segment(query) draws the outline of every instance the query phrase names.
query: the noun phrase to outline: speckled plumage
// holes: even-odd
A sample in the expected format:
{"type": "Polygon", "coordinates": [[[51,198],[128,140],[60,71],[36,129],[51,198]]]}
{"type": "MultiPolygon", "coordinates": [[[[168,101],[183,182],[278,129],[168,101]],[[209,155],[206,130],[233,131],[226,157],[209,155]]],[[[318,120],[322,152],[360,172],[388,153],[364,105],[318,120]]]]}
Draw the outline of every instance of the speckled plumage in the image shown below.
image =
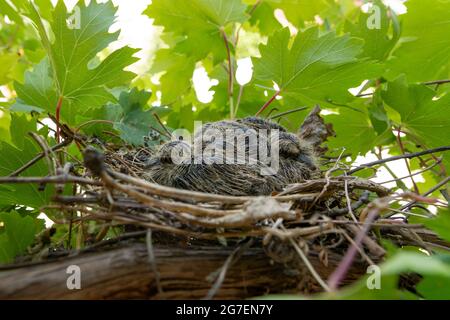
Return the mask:
{"type": "MultiPolygon", "coordinates": [[[[202,152],[215,143],[221,143],[221,150],[226,150],[227,141],[216,141],[208,136],[208,131],[215,130],[220,133],[224,133],[228,130],[238,130],[242,134],[247,134],[254,129],[258,138],[258,144],[266,143],[270,154],[271,149],[269,139],[259,130],[266,129],[269,137],[271,130],[279,130],[279,169],[274,175],[263,175],[260,170],[267,167],[260,159],[258,154],[254,156],[255,164],[234,164],[204,163],[216,156],[225,156],[225,151],[221,154],[214,155],[199,163],[194,163],[195,156],[192,146],[183,141],[173,141],[162,145],[160,149],[155,156],[149,159],[144,178],[163,185],[190,190],[219,194],[236,195],[266,195],[283,189],[287,184],[294,183],[313,178],[319,175],[313,150],[308,144],[276,123],[259,118],[251,117],[234,121],[228,120],[204,124],[201,131],[194,134],[194,143],[203,138],[202,152]],[[179,164],[172,163],[171,155],[174,148],[184,148],[193,154],[179,164]]],[[[243,153],[248,158],[251,140],[247,138],[243,153]]]]}

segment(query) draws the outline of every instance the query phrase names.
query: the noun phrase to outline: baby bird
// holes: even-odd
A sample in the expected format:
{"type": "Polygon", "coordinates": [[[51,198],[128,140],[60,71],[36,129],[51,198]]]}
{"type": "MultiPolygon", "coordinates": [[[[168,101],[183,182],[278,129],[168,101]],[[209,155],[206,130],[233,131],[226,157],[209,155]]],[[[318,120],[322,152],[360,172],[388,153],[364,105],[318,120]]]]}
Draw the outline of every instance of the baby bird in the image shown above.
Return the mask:
{"type": "Polygon", "coordinates": [[[190,190],[219,194],[239,196],[248,195],[268,195],[274,192],[281,191],[287,184],[299,182],[320,176],[313,149],[310,145],[278,124],[264,119],[252,117],[242,119],[214,122],[205,124],[202,129],[194,134],[193,145],[181,140],[172,141],[162,145],[156,155],[148,161],[144,178],[150,181],[168,186],[190,190]],[[271,162],[278,153],[278,165],[274,166],[266,161],[268,157],[271,162]],[[201,142],[201,149],[194,147],[201,142]],[[278,142],[278,148],[274,147],[274,141],[278,142]],[[263,157],[264,150],[268,151],[267,156],[263,157]],[[229,132],[234,133],[230,139],[229,132]],[[233,151],[230,158],[229,150],[233,151]],[[272,135],[276,132],[278,136],[272,135]]]}

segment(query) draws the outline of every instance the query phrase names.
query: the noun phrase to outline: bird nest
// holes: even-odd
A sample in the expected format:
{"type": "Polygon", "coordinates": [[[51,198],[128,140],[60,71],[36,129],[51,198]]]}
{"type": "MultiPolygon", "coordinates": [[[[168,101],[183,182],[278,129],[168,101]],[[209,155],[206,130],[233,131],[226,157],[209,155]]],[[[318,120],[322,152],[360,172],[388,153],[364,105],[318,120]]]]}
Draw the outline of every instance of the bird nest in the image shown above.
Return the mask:
{"type": "Polygon", "coordinates": [[[154,234],[153,242],[177,245],[180,238],[188,239],[189,245],[232,246],[236,249],[224,266],[225,268],[250,246],[261,246],[272,261],[283,264],[289,269],[303,268],[309,273],[313,282],[326,290],[340,282],[354,260],[364,265],[371,265],[382,261],[385,251],[380,244],[382,237],[400,245],[414,245],[427,249],[434,243],[449,246],[421,226],[409,224],[404,217],[392,217],[396,212],[391,210],[392,204],[400,200],[409,200],[410,204],[419,201],[431,202],[431,200],[411,193],[393,194],[386,188],[372,181],[348,175],[332,176],[332,168],[321,178],[288,185],[281,191],[265,196],[229,196],[172,188],[140,179],[144,172],[149,150],[144,148],[125,152],[110,150],[103,153],[88,147],[84,153],[84,164],[89,173],[83,177],[67,175],[61,176],[54,181],[78,184],[81,188],[76,196],[55,195],[54,199],[58,207],[66,212],[76,212],[80,215],[72,221],[91,220],[106,222],[112,225],[131,225],[154,234]],[[352,245],[355,249],[349,263],[337,266],[341,271],[327,284],[323,275],[318,274],[309,259],[314,256],[323,266],[328,266],[328,256],[341,261],[345,255],[350,255],[352,245]]]}
{"type": "MultiPolygon", "coordinates": [[[[82,223],[88,221],[97,221],[102,228],[95,236],[95,243],[88,246],[97,248],[112,239],[104,240],[110,226],[124,226],[125,233],[116,239],[122,239],[136,235],[141,237],[146,234],[148,253],[153,271],[158,274],[152,246],[162,243],[176,248],[180,246],[180,239],[184,239],[183,248],[201,246],[230,247],[234,249],[224,264],[208,296],[212,298],[223,282],[227,270],[249,248],[262,247],[269,261],[282,265],[287,272],[303,272],[302,280],[309,278],[311,282],[302,288],[307,288],[312,283],[319,290],[331,291],[344,281],[356,263],[359,267],[358,277],[366,273],[365,267],[381,262],[386,252],[380,243],[385,238],[398,246],[413,245],[432,252],[434,246],[450,248],[450,245],[422,226],[408,223],[406,216],[400,213],[407,211],[417,203],[435,203],[439,200],[411,193],[394,193],[377,183],[351,175],[371,164],[352,169],[341,167],[339,159],[335,159],[326,171],[297,183],[287,184],[281,189],[266,195],[243,195],[237,196],[202,192],[165,186],[142,178],[147,173],[146,164],[154,154],[149,148],[120,148],[116,146],[101,144],[100,150],[85,146],[88,140],[71,131],[68,127],[61,126],[66,141],[51,149],[45,146],[42,154],[30,162],[30,166],[43,157],[51,158],[57,149],[65,148],[73,139],[83,148],[84,164],[75,171],[69,164],[55,169],[56,175],[44,177],[16,177],[26,166],[2,182],[56,184],[54,202],[50,207],[63,214],[60,223],[82,223]],[[74,193],[67,196],[66,186],[70,186],[74,193]],[[336,174],[338,170],[347,173],[340,175],[336,174]],[[399,201],[407,202],[400,206],[399,201]]],[[[320,151],[320,145],[332,131],[318,116],[320,109],[315,109],[305,121],[301,132],[302,138],[307,139],[320,151]]]]}

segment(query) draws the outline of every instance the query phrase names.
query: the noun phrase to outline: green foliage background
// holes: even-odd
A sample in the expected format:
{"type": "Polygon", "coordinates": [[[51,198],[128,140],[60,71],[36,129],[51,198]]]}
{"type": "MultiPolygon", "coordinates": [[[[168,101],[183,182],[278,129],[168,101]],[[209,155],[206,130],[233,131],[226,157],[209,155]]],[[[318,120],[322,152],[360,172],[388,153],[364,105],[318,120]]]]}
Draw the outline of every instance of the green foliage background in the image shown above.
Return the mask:
{"type": "MultiPolygon", "coordinates": [[[[401,143],[408,153],[450,144],[450,84],[431,85],[426,82],[450,78],[450,1],[434,0],[407,0],[407,13],[398,16],[379,0],[369,1],[378,9],[365,13],[351,0],[154,0],[143,13],[153,19],[153,24],[163,28],[160,47],[148,62],[149,72],[137,75],[126,68],[136,62],[138,49],[125,47],[112,51],[109,46],[120,34],[108,32],[116,18],[116,9],[111,1],[103,3],[80,1],[77,5],[80,14],[79,29],[66,21],[72,15],[61,0],[54,7],[49,0],[0,0],[0,111],[0,176],[7,176],[34,157],[41,150],[26,133],[35,132],[45,137],[50,145],[56,144],[54,136],[41,120],[57,113],[57,106],[61,104],[61,121],[85,134],[94,135],[105,141],[136,146],[159,144],[163,138],[154,138],[154,132],[163,130],[154,113],[171,129],[182,128],[192,129],[194,120],[211,121],[226,118],[253,115],[272,97],[278,96],[262,114],[267,115],[271,108],[283,112],[302,106],[311,107],[318,104],[326,111],[325,120],[333,124],[337,136],[329,141],[329,155],[339,155],[344,147],[350,164],[356,156],[387,149],[393,155],[402,154],[395,134],[401,129],[401,143]],[[219,80],[212,102],[205,104],[197,100],[192,81],[193,71],[202,65],[211,77],[219,80]],[[234,78],[237,60],[250,56],[255,67],[251,81],[241,87],[234,78]],[[283,27],[273,14],[275,9],[282,10],[289,23],[299,31],[295,34],[283,27]],[[365,81],[361,92],[370,88],[372,95],[354,96],[348,89],[360,86],[365,81]],[[371,28],[374,16],[381,18],[375,28],[371,28]],[[155,106],[158,97],[151,93],[160,92],[160,106],[155,106]]],[[[43,230],[42,220],[35,218],[49,202],[54,190],[49,186],[0,184],[0,262],[11,262],[33,244],[36,235],[43,230]]],[[[418,271],[425,277],[418,290],[424,298],[450,298],[450,256],[445,251],[429,257],[416,248],[390,249],[390,256],[383,268],[383,289],[372,291],[365,288],[364,281],[339,293],[338,298],[418,298],[397,290],[396,283],[400,271],[418,271]]],[[[442,164],[424,174],[425,182],[417,185],[424,192],[444,179],[450,169],[450,154],[442,154],[442,164]]],[[[450,241],[450,216],[448,210],[441,209],[436,219],[415,218],[415,222],[424,223],[450,241]]],[[[303,111],[285,116],[280,123],[295,131],[307,113],[303,111]]],[[[44,176],[49,174],[47,164],[43,160],[20,176],[44,176]]],[[[59,225],[52,241],[56,244],[64,243],[67,232],[67,225],[59,225]]],[[[431,164],[415,159],[409,163],[413,171],[431,164]]],[[[76,147],[70,146],[70,157],[81,159],[76,147]]],[[[46,214],[52,219],[57,219],[57,213],[47,209],[46,214]]],[[[446,200],[437,190],[431,195],[446,200]]],[[[406,191],[406,186],[399,181],[397,187],[406,191]]],[[[366,176],[374,173],[369,170],[361,173],[366,176]]]]}

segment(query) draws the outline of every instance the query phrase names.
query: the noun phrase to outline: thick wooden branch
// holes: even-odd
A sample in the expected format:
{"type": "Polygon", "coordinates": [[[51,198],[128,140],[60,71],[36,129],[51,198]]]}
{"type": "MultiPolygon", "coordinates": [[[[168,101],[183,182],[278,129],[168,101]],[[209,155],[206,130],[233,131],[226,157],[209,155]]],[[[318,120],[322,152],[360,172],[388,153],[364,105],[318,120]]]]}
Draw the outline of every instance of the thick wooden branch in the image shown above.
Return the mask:
{"type": "MultiPolygon", "coordinates": [[[[199,299],[205,297],[213,284],[209,278],[220,268],[234,248],[212,247],[196,247],[176,248],[155,246],[154,251],[163,293],[158,293],[154,274],[148,261],[147,250],[144,244],[137,243],[123,247],[100,252],[85,254],[37,265],[18,268],[0,272],[0,299],[171,299],[199,299]],[[81,270],[81,290],[68,290],[66,283],[69,276],[66,272],[69,265],[78,265],[81,270]]],[[[314,283],[307,270],[301,267],[288,269],[281,264],[275,263],[260,248],[252,248],[245,251],[238,261],[229,268],[224,281],[214,298],[221,299],[237,299],[277,293],[294,293],[319,291],[320,287],[314,283]]],[[[325,280],[338,264],[338,258],[330,255],[328,259],[328,267],[324,266],[317,257],[312,256],[308,257],[317,271],[325,280]]],[[[344,282],[351,282],[367,272],[364,264],[354,264],[344,282]]]]}

